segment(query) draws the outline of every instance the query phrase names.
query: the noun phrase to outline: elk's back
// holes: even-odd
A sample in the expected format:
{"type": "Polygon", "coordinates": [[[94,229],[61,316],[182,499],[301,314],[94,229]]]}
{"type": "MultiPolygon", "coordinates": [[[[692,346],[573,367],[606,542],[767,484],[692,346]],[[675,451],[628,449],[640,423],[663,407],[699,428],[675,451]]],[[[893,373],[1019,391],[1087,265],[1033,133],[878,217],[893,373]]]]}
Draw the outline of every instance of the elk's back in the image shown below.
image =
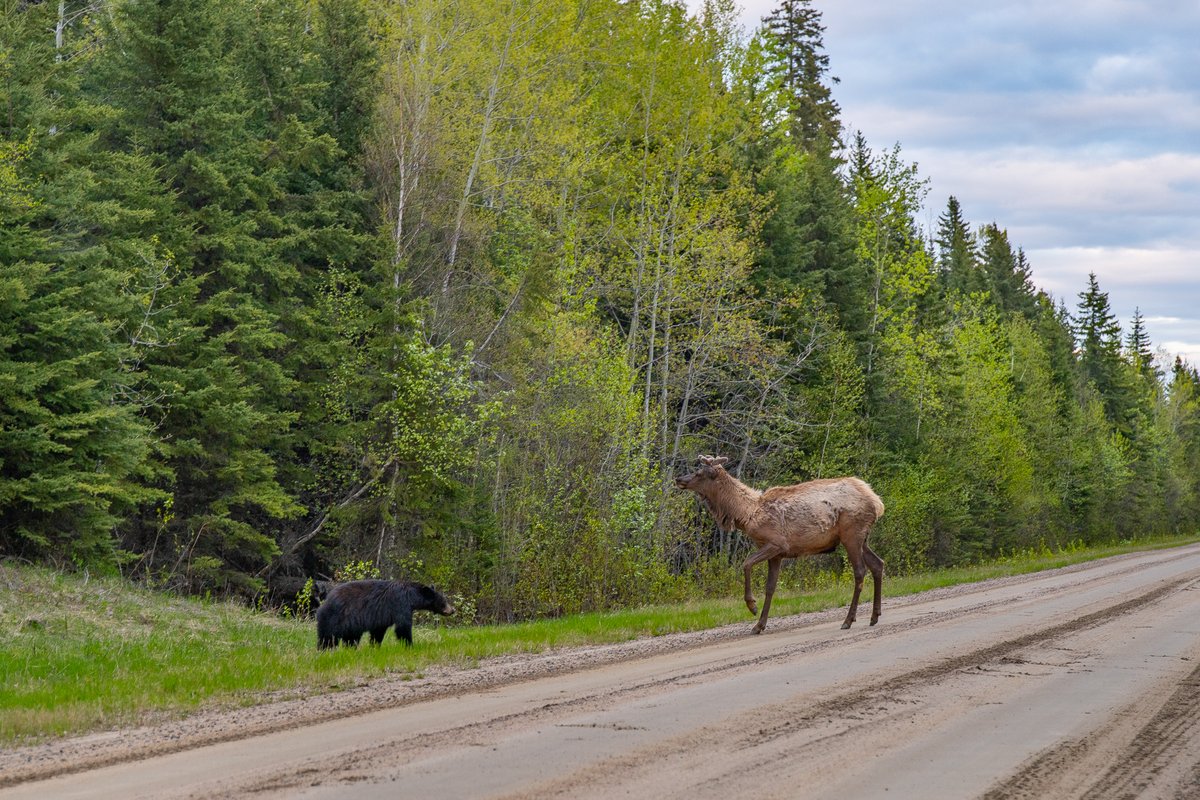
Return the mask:
{"type": "Polygon", "coordinates": [[[783,547],[787,556],[806,555],[832,551],[838,543],[864,534],[883,512],[883,503],[865,482],[857,478],[848,477],[812,481],[791,486],[772,488],[763,493],[757,531],[746,533],[759,544],[773,542],[783,547]]]}

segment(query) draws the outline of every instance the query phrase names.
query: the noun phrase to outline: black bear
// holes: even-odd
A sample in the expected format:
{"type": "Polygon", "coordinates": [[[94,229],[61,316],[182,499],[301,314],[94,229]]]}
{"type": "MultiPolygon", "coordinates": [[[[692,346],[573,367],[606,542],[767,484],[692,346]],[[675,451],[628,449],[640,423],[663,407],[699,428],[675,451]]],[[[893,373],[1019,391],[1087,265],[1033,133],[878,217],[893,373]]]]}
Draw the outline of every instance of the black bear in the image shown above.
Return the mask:
{"type": "Polygon", "coordinates": [[[408,645],[412,644],[412,616],[414,610],[425,610],[444,615],[453,614],[455,609],[443,594],[431,587],[418,583],[373,579],[348,582],[333,587],[316,613],[318,642],[319,649],[334,648],[339,643],[357,646],[364,632],[369,632],[373,643],[381,645],[388,628],[394,625],[397,638],[404,640],[408,645]]]}

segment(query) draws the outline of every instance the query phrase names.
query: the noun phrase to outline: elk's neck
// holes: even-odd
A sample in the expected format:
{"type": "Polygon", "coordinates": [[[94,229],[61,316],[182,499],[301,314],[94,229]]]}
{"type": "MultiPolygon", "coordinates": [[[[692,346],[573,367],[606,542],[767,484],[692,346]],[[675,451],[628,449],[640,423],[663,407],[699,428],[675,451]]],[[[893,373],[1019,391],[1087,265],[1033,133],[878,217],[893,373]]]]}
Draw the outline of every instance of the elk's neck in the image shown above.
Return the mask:
{"type": "Polygon", "coordinates": [[[734,528],[744,530],[757,510],[761,492],[746,485],[727,473],[723,473],[712,485],[711,489],[706,495],[706,499],[719,525],[727,530],[734,528]]]}

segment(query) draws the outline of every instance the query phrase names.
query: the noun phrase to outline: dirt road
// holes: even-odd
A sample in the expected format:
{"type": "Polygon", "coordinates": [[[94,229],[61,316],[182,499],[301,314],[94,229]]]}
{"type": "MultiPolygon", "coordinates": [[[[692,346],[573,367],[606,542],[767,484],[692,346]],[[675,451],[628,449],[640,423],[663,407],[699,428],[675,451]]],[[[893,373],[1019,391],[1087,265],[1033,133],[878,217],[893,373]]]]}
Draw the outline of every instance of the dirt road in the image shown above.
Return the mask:
{"type": "Polygon", "coordinates": [[[202,717],[172,726],[76,740],[0,754],[0,798],[142,797],[467,798],[922,798],[1200,798],[1200,545],[1115,558],[1078,567],[886,600],[880,626],[839,630],[842,611],[773,620],[763,636],[748,635],[752,621],[719,631],[659,638],[639,643],[500,660],[471,670],[430,675],[418,682],[374,684],[356,692],[202,717]]]}

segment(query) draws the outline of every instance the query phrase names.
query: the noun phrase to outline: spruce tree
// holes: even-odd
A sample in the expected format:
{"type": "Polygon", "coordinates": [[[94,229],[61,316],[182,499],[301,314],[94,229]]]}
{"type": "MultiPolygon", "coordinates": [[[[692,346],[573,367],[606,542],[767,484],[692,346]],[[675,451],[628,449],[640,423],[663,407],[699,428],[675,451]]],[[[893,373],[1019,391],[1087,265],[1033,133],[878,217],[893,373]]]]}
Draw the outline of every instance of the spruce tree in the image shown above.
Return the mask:
{"type": "Polygon", "coordinates": [[[1019,313],[1031,320],[1037,318],[1036,292],[1032,285],[1030,268],[1023,252],[1019,250],[1014,252],[1009,240],[1007,231],[993,223],[982,227],[979,234],[982,240],[980,256],[982,268],[994,303],[1003,311],[1019,313]]]}
{"type": "Polygon", "coordinates": [[[1103,403],[1108,419],[1121,430],[1128,432],[1130,404],[1129,389],[1124,378],[1124,365],[1121,354],[1120,326],[1110,308],[1108,294],[1100,290],[1095,273],[1089,273],[1087,289],[1079,294],[1079,302],[1074,320],[1074,330],[1079,354],[1078,358],[1083,377],[1094,385],[1103,403]]]}
{"type": "Polygon", "coordinates": [[[371,34],[366,0],[318,0],[316,7],[316,26],[314,49],[317,59],[318,77],[322,84],[319,106],[329,115],[324,130],[333,136],[348,164],[358,167],[355,171],[361,174],[361,157],[371,126],[376,99],[382,87],[379,78],[377,45],[371,34]]]}
{"type": "Polygon", "coordinates": [[[1035,329],[1046,350],[1050,373],[1062,399],[1063,406],[1060,410],[1065,415],[1069,412],[1070,404],[1074,402],[1077,367],[1072,319],[1063,301],[1056,305],[1051,297],[1042,291],[1035,299],[1037,310],[1035,329]]]}
{"type": "Polygon", "coordinates": [[[752,165],[760,193],[772,195],[775,205],[763,223],[755,276],[761,285],[772,285],[784,294],[797,288],[819,294],[837,310],[843,328],[860,340],[868,324],[865,315],[866,276],[854,257],[853,211],[841,174],[839,109],[825,82],[830,59],[823,51],[821,16],[808,0],[786,0],[765,19],[760,41],[766,77],[763,102],[780,116],[762,137],[776,143],[765,164],[752,165]]]}
{"type": "Polygon", "coordinates": [[[825,80],[829,70],[829,57],[824,53],[823,36],[825,29],[819,11],[811,7],[811,0],[782,0],[779,6],[763,20],[769,33],[769,50],[774,58],[773,74],[781,97],[780,105],[786,113],[788,133],[797,148],[806,151],[816,149],[834,150],[839,146],[841,133],[840,110],[825,80]]]}
{"type": "Polygon", "coordinates": [[[1126,353],[1136,372],[1147,382],[1156,384],[1163,374],[1155,364],[1149,337],[1145,329],[1144,319],[1139,308],[1135,308],[1135,312],[1125,344],[1126,353]]]}
{"type": "Polygon", "coordinates": [[[321,540],[309,535],[348,494],[352,494],[377,471],[353,445],[370,407],[395,400],[393,391],[367,364],[365,339],[381,331],[411,330],[411,320],[376,318],[396,309],[396,288],[378,272],[387,262],[382,238],[377,231],[375,200],[364,179],[364,158],[377,90],[377,58],[364,3],[354,2],[318,2],[310,19],[303,2],[251,2],[259,23],[245,29],[237,54],[252,84],[269,88],[256,96],[249,127],[277,153],[266,165],[269,182],[280,189],[269,199],[270,229],[259,235],[273,257],[297,270],[292,292],[295,301],[279,309],[278,325],[292,343],[281,359],[286,374],[295,380],[290,409],[297,418],[287,448],[279,453],[281,483],[306,509],[299,518],[265,518],[256,523],[276,540],[284,557],[273,559],[264,574],[301,569],[300,561],[328,572],[334,567],[315,561],[321,540]]]}
{"type": "Polygon", "coordinates": [[[950,195],[945,212],[939,216],[936,243],[939,251],[938,268],[943,288],[947,291],[955,291],[966,294],[983,291],[989,288],[979,265],[976,240],[963,216],[961,207],[956,197],[950,195]]]}
{"type": "Polygon", "coordinates": [[[153,414],[162,444],[165,490],[171,494],[171,512],[130,531],[131,546],[151,551],[148,567],[179,568],[177,578],[186,586],[214,585],[254,590],[249,574],[278,549],[271,536],[262,532],[264,520],[296,514],[299,508],[278,478],[280,458],[291,450],[292,399],[297,383],[282,365],[289,343],[280,322],[284,309],[297,305],[298,272],[277,247],[281,224],[271,205],[282,190],[270,172],[273,158],[285,157],[254,127],[254,97],[263,87],[250,88],[245,60],[236,49],[250,23],[245,5],[231,0],[163,0],[117,5],[91,88],[94,96],[108,99],[113,107],[103,140],[117,152],[148,154],[175,201],[157,236],[175,260],[179,274],[168,301],[175,316],[173,345],[148,352],[143,366],[159,400],[153,414]]]}
{"type": "MultiPolygon", "coordinates": [[[[146,428],[124,396],[129,376],[130,347],[122,343],[123,275],[78,238],[73,210],[88,204],[88,188],[95,185],[84,166],[89,145],[72,124],[75,64],[67,62],[63,36],[56,37],[52,5],[9,4],[0,18],[0,213],[0,551],[75,563],[80,566],[114,565],[117,557],[114,530],[123,515],[149,496],[141,482],[150,445],[146,428]]],[[[105,216],[120,216],[120,204],[108,200],[105,216]]]]}

